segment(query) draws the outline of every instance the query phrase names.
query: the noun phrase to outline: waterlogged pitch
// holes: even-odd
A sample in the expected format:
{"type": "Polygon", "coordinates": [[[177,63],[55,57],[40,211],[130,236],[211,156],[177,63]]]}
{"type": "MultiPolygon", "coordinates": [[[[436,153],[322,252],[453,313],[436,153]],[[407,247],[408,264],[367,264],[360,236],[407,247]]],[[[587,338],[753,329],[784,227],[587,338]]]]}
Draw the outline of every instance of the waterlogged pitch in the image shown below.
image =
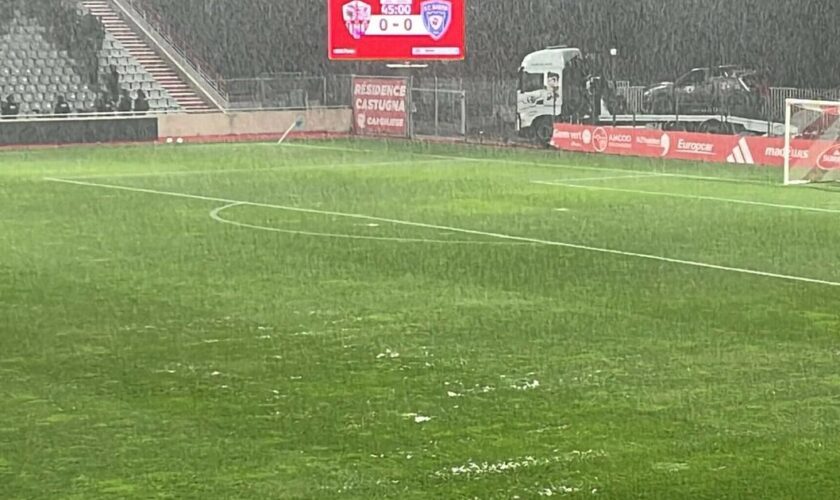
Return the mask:
{"type": "Polygon", "coordinates": [[[840,193],[826,188],[782,188],[780,171],[440,145],[342,141],[269,145],[228,145],[66,149],[0,153],[0,499],[211,498],[568,498],[617,499],[834,498],[840,490],[840,193]]]}

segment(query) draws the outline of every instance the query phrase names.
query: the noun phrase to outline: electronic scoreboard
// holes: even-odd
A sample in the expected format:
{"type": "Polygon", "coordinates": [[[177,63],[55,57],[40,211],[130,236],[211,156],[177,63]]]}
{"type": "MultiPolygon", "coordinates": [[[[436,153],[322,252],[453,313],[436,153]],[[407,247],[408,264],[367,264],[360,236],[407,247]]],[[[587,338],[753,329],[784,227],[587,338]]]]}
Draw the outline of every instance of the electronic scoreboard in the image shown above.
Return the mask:
{"type": "Polygon", "coordinates": [[[329,58],[335,60],[397,60],[401,61],[422,60],[459,60],[465,58],[465,0],[328,0],[328,42],[329,58]]]}

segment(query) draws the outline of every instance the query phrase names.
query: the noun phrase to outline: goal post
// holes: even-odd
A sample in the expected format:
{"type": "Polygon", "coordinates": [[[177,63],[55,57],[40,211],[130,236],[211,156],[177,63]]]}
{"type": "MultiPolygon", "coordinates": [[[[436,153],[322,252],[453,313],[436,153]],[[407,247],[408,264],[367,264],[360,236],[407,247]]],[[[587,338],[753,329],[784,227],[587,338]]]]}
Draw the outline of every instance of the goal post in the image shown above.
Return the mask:
{"type": "Polygon", "coordinates": [[[797,99],[787,99],[785,107],[784,170],[784,185],[801,185],[820,182],[840,182],[840,102],[797,99]]]}

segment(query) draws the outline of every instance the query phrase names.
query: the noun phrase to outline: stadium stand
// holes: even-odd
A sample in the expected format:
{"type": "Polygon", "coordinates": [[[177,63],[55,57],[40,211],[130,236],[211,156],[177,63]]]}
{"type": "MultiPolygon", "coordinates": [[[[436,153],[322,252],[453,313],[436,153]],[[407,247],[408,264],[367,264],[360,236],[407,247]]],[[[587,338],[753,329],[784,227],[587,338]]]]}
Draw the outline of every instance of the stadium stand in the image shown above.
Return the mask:
{"type": "MultiPolygon", "coordinates": [[[[762,70],[774,84],[812,88],[833,88],[840,79],[840,68],[823,62],[840,58],[840,45],[825,42],[838,36],[838,26],[827,17],[812,15],[828,5],[828,0],[813,0],[805,10],[786,0],[712,0],[700,3],[689,0],[674,0],[666,10],[654,0],[627,2],[600,0],[570,4],[545,0],[502,2],[477,0],[467,2],[468,57],[465,62],[435,64],[422,75],[492,81],[512,80],[523,55],[537,48],[564,42],[590,53],[603,54],[615,46],[621,55],[610,62],[614,78],[641,84],[674,79],[690,67],[729,63],[744,64],[762,70]],[[497,33],[505,33],[505,43],[498,43],[497,33]]],[[[118,15],[107,0],[0,0],[0,8],[9,14],[0,22],[3,56],[0,68],[2,95],[20,99],[22,113],[52,108],[56,96],[64,91],[74,110],[90,110],[113,64],[118,69],[120,87],[135,97],[138,90],[146,92],[152,110],[202,110],[208,106],[118,15]]],[[[326,59],[325,3],[288,0],[120,0],[149,12],[160,31],[177,34],[186,51],[226,80],[295,73],[306,75],[383,73],[380,63],[331,63],[326,59]]]]}
{"type": "Polygon", "coordinates": [[[2,57],[0,64],[0,84],[4,96],[13,96],[14,101],[20,103],[20,114],[31,114],[50,113],[59,95],[64,95],[73,109],[79,111],[92,110],[96,95],[89,83],[84,82],[76,68],[76,63],[70,57],[66,50],[59,50],[45,38],[45,28],[32,19],[25,18],[21,15],[15,15],[6,27],[7,32],[0,39],[0,53],[2,57]]]}
{"type": "MultiPolygon", "coordinates": [[[[467,2],[468,56],[466,62],[435,65],[430,69],[439,76],[496,79],[513,77],[523,55],[551,44],[566,43],[592,53],[605,53],[613,46],[620,50],[614,67],[619,78],[643,84],[662,79],[673,79],[691,67],[721,64],[746,64],[766,71],[775,84],[805,87],[833,87],[840,78],[840,68],[826,68],[824,62],[840,58],[840,45],[827,42],[839,36],[838,25],[825,12],[833,12],[832,0],[811,0],[806,4],[784,0],[671,0],[663,10],[661,0],[564,2],[553,0],[526,0],[514,2],[476,0],[467,2]],[[504,43],[499,43],[499,34],[504,33],[504,43]]],[[[228,79],[287,72],[323,73],[328,69],[332,72],[382,71],[382,65],[330,64],[326,59],[325,2],[301,2],[297,0],[131,0],[153,10],[197,52],[228,79]]]]}
{"type": "MultiPolygon", "coordinates": [[[[0,90],[3,100],[18,104],[18,115],[52,114],[60,96],[64,97],[73,113],[89,113],[114,108],[119,95],[124,89],[134,101],[142,90],[149,110],[157,112],[181,110],[182,106],[162,84],[161,80],[179,89],[186,86],[168,67],[155,68],[163,75],[160,80],[155,77],[114,34],[105,30],[97,17],[81,2],[58,0],[0,0],[0,8],[5,14],[0,22],[0,90]],[[108,91],[108,83],[112,66],[117,70],[114,77],[116,88],[108,91]],[[106,105],[103,101],[115,101],[106,105]]],[[[187,95],[190,91],[180,96],[193,106],[197,103],[193,95],[187,95]]]]}
{"type": "Polygon", "coordinates": [[[154,109],[183,109],[189,111],[202,111],[210,109],[206,102],[175,72],[165,60],[148,45],[114,9],[107,0],[83,0],[82,4],[102,25],[106,32],[106,36],[103,56],[109,60],[102,66],[106,68],[113,64],[118,66],[120,73],[125,75],[125,87],[135,98],[137,90],[145,90],[154,109]]]}
{"type": "Polygon", "coordinates": [[[108,33],[105,38],[103,47],[100,53],[99,62],[100,74],[107,74],[111,66],[116,67],[119,75],[120,89],[128,91],[132,99],[136,99],[139,90],[145,91],[151,110],[176,110],[180,109],[179,103],[173,99],[169,93],[139,62],[112,34],[108,33]]]}

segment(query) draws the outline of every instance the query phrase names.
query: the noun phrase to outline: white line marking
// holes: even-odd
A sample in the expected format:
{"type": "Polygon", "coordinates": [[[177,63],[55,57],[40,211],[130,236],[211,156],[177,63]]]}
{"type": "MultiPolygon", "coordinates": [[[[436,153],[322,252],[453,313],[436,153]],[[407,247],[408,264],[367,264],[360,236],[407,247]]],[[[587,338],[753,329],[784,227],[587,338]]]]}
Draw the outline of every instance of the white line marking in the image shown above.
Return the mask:
{"type": "MultiPolygon", "coordinates": [[[[603,181],[610,180],[633,179],[653,177],[663,177],[662,175],[655,173],[642,173],[644,174],[632,175],[610,176],[595,177],[581,178],[572,178],[564,179],[564,181],[573,182],[586,182],[603,181]]],[[[534,181],[535,184],[543,183],[540,181],[534,181]]]]}
{"type": "MultiPolygon", "coordinates": [[[[316,232],[284,229],[266,226],[255,225],[224,219],[219,215],[225,210],[239,206],[247,206],[251,203],[241,202],[226,205],[215,209],[210,212],[210,216],[214,221],[243,228],[287,234],[338,239],[363,240],[406,243],[442,244],[461,245],[529,246],[535,246],[536,244],[530,243],[506,241],[502,242],[486,241],[442,240],[415,238],[385,237],[316,232]]],[[[378,227],[379,224],[368,223],[367,227],[378,227]]]]}
{"type": "Polygon", "coordinates": [[[512,165],[518,165],[545,168],[553,168],[558,169],[616,173],[635,174],[643,175],[648,173],[654,176],[693,180],[722,182],[759,185],[764,186],[777,186],[777,184],[762,181],[724,177],[708,176],[662,172],[648,172],[637,170],[606,167],[600,167],[551,163],[534,162],[525,160],[484,158],[464,157],[433,154],[413,153],[418,156],[455,160],[490,163],[498,163],[512,165]]]}
{"type": "Polygon", "coordinates": [[[250,173],[287,170],[292,171],[349,168],[361,168],[387,166],[407,164],[413,165],[428,163],[442,163],[444,160],[432,160],[420,161],[406,159],[377,162],[324,164],[306,165],[282,165],[273,167],[257,168],[223,169],[212,169],[150,172],[104,174],[62,177],[75,180],[95,179],[157,177],[180,176],[211,174],[250,173]]]}
{"type": "Polygon", "coordinates": [[[840,214],[840,209],[834,209],[774,203],[744,200],[698,195],[685,194],[669,192],[640,190],[587,185],[577,185],[564,182],[532,181],[533,184],[537,184],[570,188],[575,189],[580,189],[615,192],[640,195],[645,195],[686,199],[704,201],[711,201],[760,207],[792,210],[821,213],[840,214]]]}
{"type": "Polygon", "coordinates": [[[490,232],[408,221],[364,215],[286,206],[266,203],[252,202],[222,198],[125,186],[104,184],[83,181],[54,178],[44,178],[45,181],[150,194],[231,204],[238,204],[304,213],[336,216],[423,228],[496,238],[504,240],[538,244],[604,254],[636,258],[680,265],[790,281],[840,287],[840,282],[835,282],[817,279],[700,262],[598,247],[490,232]]]}
{"type": "MultiPolygon", "coordinates": [[[[628,169],[549,163],[525,160],[490,158],[482,158],[463,156],[444,155],[409,151],[408,153],[414,156],[471,162],[477,162],[527,166],[533,167],[602,172],[641,174],[648,173],[643,171],[628,169]]],[[[778,184],[772,182],[746,179],[661,172],[649,172],[652,175],[682,179],[749,184],[765,186],[777,186],[778,184]]],[[[386,150],[361,149],[336,146],[322,146],[310,144],[286,143],[284,147],[294,147],[306,149],[324,150],[351,153],[376,153],[389,152],[386,150]]],[[[253,143],[265,146],[276,146],[276,143],[253,143]]]]}
{"type": "MultiPolygon", "coordinates": [[[[311,149],[333,151],[356,153],[367,153],[382,152],[373,150],[342,147],[338,146],[327,146],[310,144],[292,143],[286,143],[283,147],[293,147],[307,149],[311,149]]],[[[270,146],[276,146],[276,143],[262,143],[263,145],[270,146]]]]}

